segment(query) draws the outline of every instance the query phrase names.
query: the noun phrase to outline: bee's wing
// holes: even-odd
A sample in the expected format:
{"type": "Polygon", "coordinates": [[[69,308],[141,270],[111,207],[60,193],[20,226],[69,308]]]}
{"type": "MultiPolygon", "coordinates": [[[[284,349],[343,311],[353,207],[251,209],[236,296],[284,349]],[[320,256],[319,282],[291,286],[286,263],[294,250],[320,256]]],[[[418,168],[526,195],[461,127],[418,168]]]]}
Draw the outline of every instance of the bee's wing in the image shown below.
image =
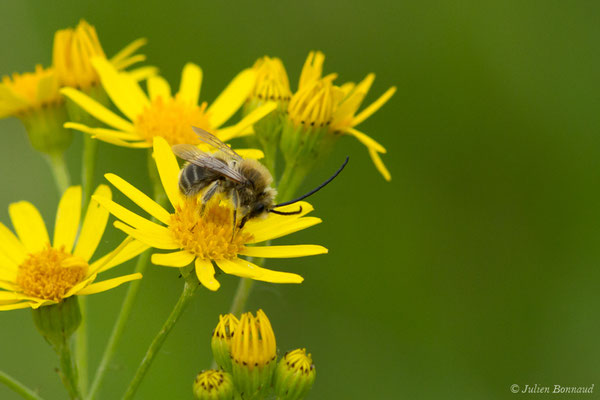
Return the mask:
{"type": "Polygon", "coordinates": [[[191,127],[197,135],[200,140],[224,152],[236,160],[241,161],[242,157],[215,136],[203,129],[198,127],[191,127]]]}
{"type": "Polygon", "coordinates": [[[244,183],[248,180],[241,173],[231,167],[225,162],[211,155],[200,150],[196,146],[189,144],[177,144],[172,146],[173,152],[179,157],[191,163],[214,172],[225,177],[230,180],[240,183],[244,183]]]}

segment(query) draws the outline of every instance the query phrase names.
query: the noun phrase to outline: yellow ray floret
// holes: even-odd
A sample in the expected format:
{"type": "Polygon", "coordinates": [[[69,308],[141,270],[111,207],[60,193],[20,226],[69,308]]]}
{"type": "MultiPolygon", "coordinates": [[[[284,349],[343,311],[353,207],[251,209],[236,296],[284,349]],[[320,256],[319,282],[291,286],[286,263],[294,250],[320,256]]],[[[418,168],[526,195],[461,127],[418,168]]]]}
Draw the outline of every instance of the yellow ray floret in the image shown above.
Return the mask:
{"type": "MultiPolygon", "coordinates": [[[[100,282],[95,282],[98,273],[105,271],[136,256],[149,247],[131,238],[126,238],[116,249],[95,261],[90,262],[102,237],[108,218],[108,213],[95,201],[90,202],[78,236],[81,212],[81,187],[73,186],[66,190],[59,203],[55,224],[53,239],[51,244],[45,224],[39,212],[31,203],[23,201],[9,205],[9,212],[17,237],[4,225],[0,223],[0,310],[5,310],[32,307],[36,308],[46,305],[55,304],[73,295],[86,295],[109,290],[125,282],[142,278],[139,273],[122,276],[100,282]]],[[[111,197],[110,189],[104,185],[100,185],[94,195],[107,199],[111,197]]]]}
{"type": "Polygon", "coordinates": [[[181,194],[178,187],[179,166],[167,142],[162,137],[155,137],[154,142],[154,157],[163,186],[174,211],[170,213],[128,182],[113,174],[104,175],[108,181],[151,216],[157,219],[160,223],[153,222],[121,206],[107,197],[95,196],[95,200],[119,219],[114,225],[128,234],[152,247],[174,251],[169,253],[156,253],[151,257],[154,264],[171,267],[183,267],[195,262],[195,271],[200,282],[210,290],[217,290],[220,285],[214,277],[215,272],[214,263],[225,273],[274,283],[300,283],[304,279],[296,274],[265,269],[238,257],[242,255],[270,258],[281,258],[300,257],[326,253],[328,249],[317,245],[257,246],[250,245],[283,236],[322,222],[317,218],[304,216],[314,208],[306,202],[279,208],[283,212],[296,210],[299,205],[303,211],[295,215],[269,215],[264,219],[251,219],[243,229],[234,228],[232,219],[233,209],[229,200],[216,197],[204,206],[204,212],[200,212],[203,206],[199,197],[186,197],[181,194]]]}
{"type": "Polygon", "coordinates": [[[124,147],[152,147],[153,137],[163,137],[171,145],[182,143],[200,144],[199,140],[190,127],[195,126],[210,131],[224,141],[247,134],[249,127],[272,111],[277,105],[272,102],[266,103],[232,126],[220,128],[240,108],[254,86],[255,72],[250,69],[240,72],[210,106],[206,101],[198,103],[203,76],[202,71],[199,66],[189,63],[184,66],[178,92],[173,97],[168,81],[156,75],[148,79],[148,96],[141,88],[137,81],[129,74],[120,72],[104,58],[95,58],[92,63],[106,92],[126,119],[119,116],[85,94],[73,88],[65,88],[61,92],[90,114],[111,128],[107,129],[70,123],[65,126],[91,135],[101,140],[124,147]]]}

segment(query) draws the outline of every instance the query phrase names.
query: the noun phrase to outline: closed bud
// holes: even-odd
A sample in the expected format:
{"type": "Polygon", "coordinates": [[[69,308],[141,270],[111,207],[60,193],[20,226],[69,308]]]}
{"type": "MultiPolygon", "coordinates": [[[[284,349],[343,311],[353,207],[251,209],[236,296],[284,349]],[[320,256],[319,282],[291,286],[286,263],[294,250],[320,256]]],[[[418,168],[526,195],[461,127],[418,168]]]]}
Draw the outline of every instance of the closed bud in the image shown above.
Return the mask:
{"type": "Polygon", "coordinates": [[[259,310],[255,318],[250,312],[243,314],[231,343],[231,354],[233,362],[233,377],[236,388],[245,400],[260,399],[270,390],[272,378],[276,365],[276,343],[274,333],[268,318],[263,311],[259,310]]]}
{"type": "Polygon", "coordinates": [[[316,371],[310,354],[306,355],[306,349],[298,349],[287,353],[279,362],[274,375],[274,380],[275,394],[279,400],[300,400],[304,398],[311,389],[315,379],[316,371]]]}
{"type": "Polygon", "coordinates": [[[236,394],[231,375],[225,371],[207,370],[197,375],[193,387],[193,392],[197,400],[233,400],[236,394]]]}
{"type": "Polygon", "coordinates": [[[214,358],[217,364],[225,371],[232,373],[232,364],[230,352],[231,340],[239,323],[239,321],[233,314],[219,315],[219,322],[213,333],[211,341],[211,346],[214,358]]]}
{"type": "Polygon", "coordinates": [[[79,326],[81,322],[81,316],[77,296],[71,296],[55,304],[40,307],[32,310],[34,323],[38,330],[47,341],[58,350],[67,343],[69,339],[79,326]]]}

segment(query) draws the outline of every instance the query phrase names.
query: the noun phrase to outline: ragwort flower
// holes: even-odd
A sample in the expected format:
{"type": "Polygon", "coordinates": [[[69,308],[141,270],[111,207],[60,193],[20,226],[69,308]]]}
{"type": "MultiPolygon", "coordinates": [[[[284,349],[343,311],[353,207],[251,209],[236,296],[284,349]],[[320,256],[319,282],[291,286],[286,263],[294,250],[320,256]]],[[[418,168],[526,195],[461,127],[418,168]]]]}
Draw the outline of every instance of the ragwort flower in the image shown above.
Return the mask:
{"type": "Polygon", "coordinates": [[[317,147],[330,143],[334,138],[327,139],[327,133],[335,135],[343,134],[353,136],[366,146],[376,167],[386,180],[390,180],[391,176],[378,154],[387,152],[385,148],[367,135],[354,128],[369,117],[385,104],[395,92],[396,88],[392,87],[371,104],[358,113],[358,111],[373,82],[375,75],[371,73],[362,81],[358,84],[348,83],[338,86],[333,83],[338,74],[330,74],[323,77],[322,72],[325,56],[320,52],[310,52],[302,70],[297,92],[292,96],[288,108],[289,119],[296,129],[284,129],[282,144],[287,140],[293,144],[286,145],[293,150],[300,143],[310,142],[316,149],[308,149],[314,153],[318,153],[317,147]],[[315,138],[311,139],[302,139],[304,135],[302,131],[308,131],[315,138]],[[291,139],[285,136],[291,134],[291,139]]]}
{"type": "Polygon", "coordinates": [[[155,76],[148,79],[148,97],[131,76],[119,72],[105,60],[95,59],[93,64],[100,77],[102,84],[112,101],[129,120],[122,118],[88,96],[72,88],[63,89],[62,93],[76,103],[94,117],[110,126],[111,129],[90,127],[79,123],[69,123],[64,126],[90,134],[99,139],[119,146],[139,148],[151,147],[155,136],[163,137],[171,145],[181,143],[200,144],[199,140],[189,127],[196,126],[212,132],[223,141],[250,133],[247,129],[275,108],[276,104],[271,102],[258,107],[233,126],[220,128],[242,105],[254,85],[255,73],[250,68],[238,74],[228,86],[209,107],[206,101],[198,104],[202,79],[202,71],[199,66],[189,62],[183,69],[180,87],[176,95],[172,97],[170,85],[163,77],[155,76]]]}
{"type": "Polygon", "coordinates": [[[217,290],[221,284],[214,278],[215,272],[213,262],[225,273],[252,279],[276,283],[300,283],[304,279],[296,274],[265,269],[238,257],[242,255],[254,257],[277,258],[298,257],[326,253],[328,249],[315,245],[264,246],[247,246],[283,236],[322,222],[319,218],[304,216],[314,208],[305,202],[277,209],[283,212],[297,210],[298,204],[302,206],[302,213],[288,216],[270,214],[264,219],[253,219],[233,234],[232,207],[230,200],[213,197],[201,214],[201,196],[185,197],[180,193],[178,181],[180,168],[168,143],[162,137],[155,137],[153,154],[163,187],[175,211],[170,213],[133,186],[116,175],[110,174],[104,175],[112,184],[148,213],[164,225],[153,222],[105,198],[95,195],[95,199],[120,220],[115,222],[115,226],[131,236],[155,248],[175,251],[168,253],[154,253],[151,260],[154,264],[171,267],[184,267],[195,261],[195,272],[200,282],[210,290],[217,290]]]}
{"type": "MultiPolygon", "coordinates": [[[[138,241],[128,238],[113,251],[91,263],[89,263],[101,239],[108,220],[108,212],[92,200],[89,206],[78,235],[81,212],[81,187],[75,186],[65,190],[58,207],[52,244],[40,213],[31,203],[23,201],[11,204],[8,209],[17,237],[4,225],[0,223],[0,310],[6,310],[30,307],[36,309],[42,306],[56,304],[74,295],[87,295],[109,290],[125,282],[141,278],[141,274],[135,273],[95,283],[97,275],[122,263],[141,253],[147,246],[138,241]]],[[[112,194],[106,185],[100,185],[96,191],[96,195],[109,198],[112,194]]]]}

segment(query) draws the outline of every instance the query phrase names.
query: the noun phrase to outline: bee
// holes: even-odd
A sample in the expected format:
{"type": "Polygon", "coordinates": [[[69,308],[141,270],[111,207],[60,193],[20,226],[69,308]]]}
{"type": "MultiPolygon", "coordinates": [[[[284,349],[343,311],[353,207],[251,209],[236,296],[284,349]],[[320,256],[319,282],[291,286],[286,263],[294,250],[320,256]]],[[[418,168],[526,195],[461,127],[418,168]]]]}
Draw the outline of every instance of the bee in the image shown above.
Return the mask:
{"type": "Polygon", "coordinates": [[[268,213],[283,215],[294,215],[302,212],[301,205],[298,210],[285,212],[276,210],[277,208],[295,203],[315,193],[334,179],[344,168],[349,160],[348,156],[340,168],[327,180],[311,191],[293,200],[282,203],[275,204],[276,190],[270,186],[273,179],[268,169],[256,160],[243,158],[212,134],[200,128],[192,127],[200,140],[219,150],[213,154],[201,151],[196,146],[189,144],[177,144],[172,147],[174,153],[179,157],[188,162],[180,171],[179,180],[179,189],[185,196],[192,197],[204,190],[202,197],[203,207],[216,193],[222,193],[232,200],[233,208],[233,225],[236,227],[238,212],[241,216],[241,221],[238,227],[240,229],[251,219],[264,216],[268,213]]]}

